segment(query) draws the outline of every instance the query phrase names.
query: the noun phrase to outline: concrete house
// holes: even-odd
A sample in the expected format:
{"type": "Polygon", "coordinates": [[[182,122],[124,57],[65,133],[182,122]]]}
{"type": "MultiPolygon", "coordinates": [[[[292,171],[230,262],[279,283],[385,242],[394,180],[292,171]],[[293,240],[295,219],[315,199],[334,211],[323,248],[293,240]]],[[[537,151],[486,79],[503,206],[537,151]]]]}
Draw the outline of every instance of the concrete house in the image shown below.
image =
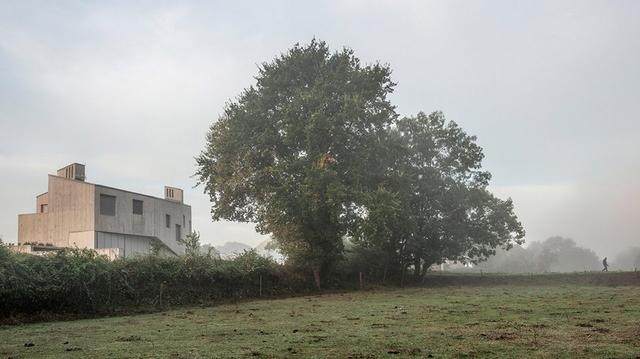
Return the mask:
{"type": "Polygon", "coordinates": [[[31,252],[42,250],[54,250],[67,247],[91,248],[112,258],[127,257],[150,252],[152,242],[158,243],[164,253],[183,254],[184,248],[176,241],[191,232],[191,207],[183,203],[183,192],[180,188],[164,187],[164,199],[106,186],[85,182],[85,165],[73,163],[57,171],[57,175],[48,175],[48,191],[36,197],[36,213],[18,215],[18,251],[31,252]]]}

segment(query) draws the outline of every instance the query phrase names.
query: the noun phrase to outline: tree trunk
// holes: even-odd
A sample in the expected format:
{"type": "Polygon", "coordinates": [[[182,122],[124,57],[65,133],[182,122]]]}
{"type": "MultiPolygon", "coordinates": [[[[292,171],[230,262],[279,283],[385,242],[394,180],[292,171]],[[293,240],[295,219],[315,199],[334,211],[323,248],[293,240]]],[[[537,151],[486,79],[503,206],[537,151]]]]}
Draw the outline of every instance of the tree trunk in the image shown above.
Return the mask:
{"type": "Polygon", "coordinates": [[[421,274],[421,262],[420,258],[418,258],[414,260],[414,277],[417,281],[420,278],[421,274]]]}
{"type": "Polygon", "coordinates": [[[313,274],[316,287],[319,291],[321,288],[320,273],[320,269],[316,267],[317,268],[313,268],[313,274]]]}
{"type": "Polygon", "coordinates": [[[383,284],[386,284],[387,274],[387,270],[388,266],[386,263],[384,269],[383,274],[383,278],[382,280],[383,284]]]}
{"type": "Polygon", "coordinates": [[[421,275],[422,277],[426,276],[427,273],[432,264],[425,261],[425,262],[422,269],[421,275]]]}

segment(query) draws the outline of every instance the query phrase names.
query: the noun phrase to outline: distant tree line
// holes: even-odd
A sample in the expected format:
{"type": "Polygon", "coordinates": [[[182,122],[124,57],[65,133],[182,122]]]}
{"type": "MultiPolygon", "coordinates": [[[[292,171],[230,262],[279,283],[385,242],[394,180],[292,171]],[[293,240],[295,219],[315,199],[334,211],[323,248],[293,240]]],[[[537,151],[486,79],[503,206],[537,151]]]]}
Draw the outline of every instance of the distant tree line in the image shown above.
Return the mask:
{"type": "Polygon", "coordinates": [[[628,270],[640,270],[640,247],[631,247],[617,255],[612,263],[613,269],[628,270]]]}
{"type": "MultiPolygon", "coordinates": [[[[594,251],[580,246],[572,239],[555,236],[539,242],[532,242],[526,247],[517,245],[508,251],[499,249],[494,256],[489,257],[486,261],[471,268],[465,268],[464,271],[478,271],[506,273],[533,273],[556,272],[597,271],[602,269],[602,258],[598,257],[594,251]]],[[[618,254],[614,259],[609,261],[612,270],[629,270],[640,269],[640,248],[632,247],[618,254]]]]}
{"type": "Polygon", "coordinates": [[[260,66],[255,85],[247,88],[234,100],[228,103],[219,119],[210,127],[205,148],[197,158],[197,178],[211,199],[213,219],[256,223],[258,232],[271,236],[289,264],[313,274],[317,286],[337,275],[344,267],[362,265],[361,270],[384,279],[402,280],[409,274],[416,278],[423,276],[431,265],[446,260],[478,262],[494,254],[497,247],[506,249],[523,242],[524,230],[515,215],[512,201],[498,199],[487,190],[491,174],[481,168],[483,153],[474,136],[469,135],[440,112],[401,117],[387,97],[394,91],[390,66],[379,64],[363,65],[350,48],[332,53],[324,42],[314,40],[306,46],[297,45],[277,58],[260,66]]]}

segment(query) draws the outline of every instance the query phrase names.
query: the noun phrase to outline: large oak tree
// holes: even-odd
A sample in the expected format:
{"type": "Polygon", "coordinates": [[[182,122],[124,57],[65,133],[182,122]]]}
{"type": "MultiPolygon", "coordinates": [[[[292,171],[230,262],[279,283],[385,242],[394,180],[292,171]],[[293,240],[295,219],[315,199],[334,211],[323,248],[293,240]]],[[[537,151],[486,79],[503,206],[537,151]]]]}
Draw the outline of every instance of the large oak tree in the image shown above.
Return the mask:
{"type": "Polygon", "coordinates": [[[361,193],[386,174],[379,160],[384,153],[383,142],[396,115],[387,97],[393,90],[389,67],[380,64],[362,65],[349,48],[332,54],[325,43],[313,40],[308,46],[296,46],[273,61],[260,67],[256,85],[246,89],[238,99],[227,104],[224,113],[209,130],[206,148],[197,159],[199,180],[211,198],[213,218],[257,223],[257,229],[263,234],[271,234],[289,260],[312,269],[319,287],[321,272],[331,268],[342,252],[343,240],[353,219],[353,209],[361,193]]]}

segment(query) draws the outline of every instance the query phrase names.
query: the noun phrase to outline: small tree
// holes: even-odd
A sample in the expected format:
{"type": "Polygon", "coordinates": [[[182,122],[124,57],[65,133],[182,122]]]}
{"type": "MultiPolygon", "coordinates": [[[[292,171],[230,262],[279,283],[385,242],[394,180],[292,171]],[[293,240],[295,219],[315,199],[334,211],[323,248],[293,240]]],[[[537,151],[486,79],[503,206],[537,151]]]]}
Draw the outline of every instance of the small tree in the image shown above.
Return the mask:
{"type": "Polygon", "coordinates": [[[483,158],[482,149],[476,142],[475,136],[468,135],[454,121],[447,121],[442,113],[436,112],[428,115],[421,112],[415,116],[398,119],[387,144],[389,174],[380,181],[378,190],[367,194],[354,236],[355,243],[363,247],[379,249],[385,255],[378,260],[385,263],[385,278],[387,273],[403,278],[406,270],[412,267],[417,278],[423,276],[432,264],[439,264],[446,260],[476,263],[494,254],[496,246],[508,249],[515,244],[522,244],[525,231],[515,215],[512,200],[500,200],[488,191],[490,173],[482,169],[481,162],[483,158]]]}
{"type": "Polygon", "coordinates": [[[200,254],[200,236],[199,232],[193,231],[185,236],[185,238],[178,240],[178,243],[185,246],[185,255],[190,256],[195,256],[200,254]]]}
{"type": "Polygon", "coordinates": [[[153,238],[150,243],[150,253],[155,256],[158,256],[164,246],[164,245],[159,239],[155,238],[153,238]]]}

